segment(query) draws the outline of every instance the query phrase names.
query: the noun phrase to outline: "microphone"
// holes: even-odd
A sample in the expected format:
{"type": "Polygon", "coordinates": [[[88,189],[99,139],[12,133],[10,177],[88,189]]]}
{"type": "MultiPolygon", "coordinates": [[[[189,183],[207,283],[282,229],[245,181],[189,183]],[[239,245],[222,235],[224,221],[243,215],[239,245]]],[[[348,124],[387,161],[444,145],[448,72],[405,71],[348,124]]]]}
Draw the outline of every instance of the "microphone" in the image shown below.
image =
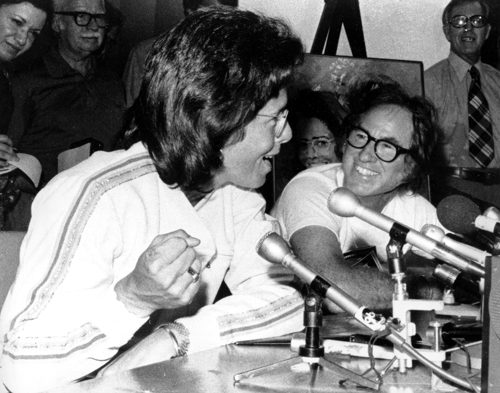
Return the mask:
{"type": "Polygon", "coordinates": [[[258,254],[271,263],[279,263],[291,270],[302,280],[309,285],[316,292],[320,295],[327,298],[350,314],[357,320],[372,331],[382,331],[386,330],[390,333],[385,337],[402,351],[427,366],[439,376],[455,383],[461,387],[470,388],[470,382],[462,380],[451,375],[419,353],[409,344],[405,342],[405,340],[387,320],[382,316],[376,314],[365,307],[359,304],[350,296],[333,284],[329,283],[314,272],[305,266],[305,264],[293,254],[284,239],[274,232],[269,232],[260,239],[256,248],[258,254]]]}
{"type": "MultiPolygon", "coordinates": [[[[443,343],[447,346],[455,346],[458,340],[469,342],[480,341],[482,338],[482,333],[483,327],[481,323],[474,322],[472,323],[461,323],[447,322],[442,326],[440,336],[443,343]]],[[[427,329],[426,336],[430,342],[434,342],[436,333],[434,329],[431,327],[427,329]]]]}
{"type": "Polygon", "coordinates": [[[472,234],[478,229],[492,233],[498,237],[500,234],[500,222],[496,219],[491,217],[496,211],[492,209],[488,212],[488,216],[482,215],[479,206],[467,197],[460,195],[450,195],[442,200],[437,207],[437,216],[442,225],[452,232],[468,235],[472,234]]]}
{"type": "Polygon", "coordinates": [[[487,258],[491,256],[491,254],[485,251],[480,250],[476,248],[466,244],[458,241],[446,235],[443,229],[431,224],[425,224],[422,228],[420,232],[424,235],[429,237],[433,239],[452,250],[456,252],[460,255],[474,262],[484,266],[487,258]]]}
{"type": "Polygon", "coordinates": [[[433,272],[434,276],[442,281],[446,284],[454,289],[458,288],[463,290],[472,295],[480,296],[482,289],[478,281],[476,281],[464,276],[464,273],[448,265],[439,264],[435,268],[433,272]]]}
{"type": "Polygon", "coordinates": [[[476,227],[476,228],[492,233],[496,236],[500,236],[500,222],[494,219],[487,217],[483,215],[481,215],[476,218],[474,223],[476,227]]]}
{"type": "Polygon", "coordinates": [[[340,307],[372,331],[381,331],[385,329],[386,322],[385,318],[376,314],[367,308],[361,305],[353,298],[335,285],[328,282],[306,266],[299,258],[294,255],[284,239],[274,232],[269,232],[261,238],[257,245],[256,249],[258,254],[269,262],[281,264],[292,271],[318,294],[330,300],[340,307]]]}
{"type": "Polygon", "coordinates": [[[500,221],[500,211],[498,208],[491,206],[493,207],[488,207],[483,213],[483,215],[489,218],[493,219],[497,221],[500,221]]]}
{"type": "Polygon", "coordinates": [[[466,340],[467,342],[478,341],[482,339],[482,334],[483,328],[482,323],[466,323],[462,324],[449,322],[442,325],[442,339],[444,343],[451,346],[457,344],[456,340],[466,340]]]}
{"type": "Polygon", "coordinates": [[[418,232],[399,223],[380,213],[374,211],[363,206],[356,195],[346,188],[340,187],[332,192],[328,199],[328,208],[335,214],[345,217],[355,216],[364,221],[388,233],[394,238],[401,239],[431,255],[438,259],[463,271],[483,278],[485,274],[484,268],[476,263],[471,262],[456,254],[446,247],[439,244],[434,240],[418,232]]]}

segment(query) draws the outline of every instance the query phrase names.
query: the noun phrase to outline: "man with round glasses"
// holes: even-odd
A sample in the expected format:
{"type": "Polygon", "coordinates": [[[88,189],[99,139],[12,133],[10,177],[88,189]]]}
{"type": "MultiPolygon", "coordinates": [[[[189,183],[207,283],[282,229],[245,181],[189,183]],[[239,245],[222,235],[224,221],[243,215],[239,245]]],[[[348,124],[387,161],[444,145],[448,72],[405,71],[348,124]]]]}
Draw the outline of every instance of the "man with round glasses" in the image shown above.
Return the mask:
{"type": "MultiPolygon", "coordinates": [[[[345,142],[342,147],[342,162],[314,167],[300,173],[286,186],[275,208],[275,213],[283,228],[284,234],[299,257],[316,271],[370,308],[385,309],[391,306],[393,284],[388,273],[386,249],[390,235],[354,217],[341,217],[328,210],[327,201],[331,192],[339,187],[346,187],[359,197],[363,205],[417,230],[425,224],[439,225],[434,207],[418,191],[431,162],[431,155],[436,142],[438,129],[433,106],[421,97],[410,97],[398,84],[367,81],[355,86],[348,96],[350,112],[345,118],[342,126],[345,142]],[[373,260],[378,267],[359,264],[355,266],[344,257],[344,253],[367,248],[376,248],[376,256],[373,260]]],[[[327,304],[330,310],[336,312],[340,309],[332,304],[327,304]]],[[[412,295],[416,295],[415,287],[409,284],[412,295]]],[[[427,296],[424,292],[419,296],[427,296]]]]}
{"type": "Polygon", "coordinates": [[[374,141],[374,152],[378,159],[385,162],[393,162],[401,154],[407,154],[412,155],[412,150],[404,148],[386,139],[379,139],[372,137],[368,131],[360,126],[354,126],[352,130],[349,133],[346,141],[348,145],[358,149],[363,149],[370,141],[374,141]]]}
{"type": "Polygon", "coordinates": [[[437,63],[425,71],[425,92],[437,108],[443,135],[440,145],[442,149],[444,161],[441,166],[432,177],[432,188],[433,199],[436,203],[448,193],[465,193],[471,197],[484,202],[484,206],[492,204],[498,205],[498,195],[500,188],[500,71],[481,61],[481,50],[491,32],[489,4],[484,0],[451,0],[445,8],[442,15],[443,32],[450,44],[450,52],[447,58],[437,63]],[[476,111],[480,114],[476,120],[476,111]]]}

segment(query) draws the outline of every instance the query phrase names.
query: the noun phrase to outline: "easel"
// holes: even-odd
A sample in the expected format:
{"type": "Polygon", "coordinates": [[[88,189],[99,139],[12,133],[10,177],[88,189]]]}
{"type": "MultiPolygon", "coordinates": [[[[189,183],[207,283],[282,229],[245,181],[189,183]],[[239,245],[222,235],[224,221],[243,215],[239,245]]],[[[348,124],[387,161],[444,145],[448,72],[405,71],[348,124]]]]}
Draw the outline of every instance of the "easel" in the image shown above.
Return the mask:
{"type": "Polygon", "coordinates": [[[359,5],[359,0],[325,0],[325,4],[311,49],[312,54],[336,55],[339,41],[342,23],[344,26],[353,57],[366,58],[367,56],[359,5]]]}

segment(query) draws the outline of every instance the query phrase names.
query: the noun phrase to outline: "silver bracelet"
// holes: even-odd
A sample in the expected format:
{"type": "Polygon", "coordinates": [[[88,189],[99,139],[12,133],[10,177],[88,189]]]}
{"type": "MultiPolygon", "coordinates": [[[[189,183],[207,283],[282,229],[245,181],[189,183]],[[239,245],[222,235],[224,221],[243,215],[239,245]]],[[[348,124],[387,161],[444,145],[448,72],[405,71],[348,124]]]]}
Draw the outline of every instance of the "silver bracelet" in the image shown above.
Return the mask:
{"type": "Polygon", "coordinates": [[[183,356],[187,353],[189,346],[190,342],[189,337],[189,332],[185,326],[181,324],[176,322],[168,323],[162,325],[158,328],[166,329],[171,337],[175,347],[176,351],[176,356],[183,356]]]}

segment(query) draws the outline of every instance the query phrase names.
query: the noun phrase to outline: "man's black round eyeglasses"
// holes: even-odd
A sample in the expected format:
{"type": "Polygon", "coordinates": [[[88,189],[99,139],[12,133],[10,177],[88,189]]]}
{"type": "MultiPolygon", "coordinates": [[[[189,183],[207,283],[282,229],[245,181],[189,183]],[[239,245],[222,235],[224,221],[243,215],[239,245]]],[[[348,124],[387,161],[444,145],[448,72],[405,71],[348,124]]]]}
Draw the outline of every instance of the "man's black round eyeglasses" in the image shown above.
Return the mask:
{"type": "Polygon", "coordinates": [[[374,141],[374,150],[375,154],[381,161],[388,162],[393,162],[400,154],[412,154],[412,150],[404,148],[384,139],[377,139],[371,136],[368,131],[356,125],[350,132],[347,139],[347,143],[354,148],[361,149],[365,147],[370,141],[374,141]]]}
{"type": "Polygon", "coordinates": [[[462,15],[457,15],[453,17],[449,20],[449,24],[456,28],[461,28],[466,27],[470,20],[471,25],[475,28],[480,28],[484,27],[487,23],[487,20],[485,16],[481,15],[474,15],[469,17],[462,15]]]}
{"type": "Polygon", "coordinates": [[[53,13],[57,14],[71,16],[73,17],[75,23],[79,26],[84,27],[88,26],[93,19],[99,28],[104,28],[108,27],[108,20],[105,14],[93,14],[85,12],[75,11],[61,11],[53,13]]]}

